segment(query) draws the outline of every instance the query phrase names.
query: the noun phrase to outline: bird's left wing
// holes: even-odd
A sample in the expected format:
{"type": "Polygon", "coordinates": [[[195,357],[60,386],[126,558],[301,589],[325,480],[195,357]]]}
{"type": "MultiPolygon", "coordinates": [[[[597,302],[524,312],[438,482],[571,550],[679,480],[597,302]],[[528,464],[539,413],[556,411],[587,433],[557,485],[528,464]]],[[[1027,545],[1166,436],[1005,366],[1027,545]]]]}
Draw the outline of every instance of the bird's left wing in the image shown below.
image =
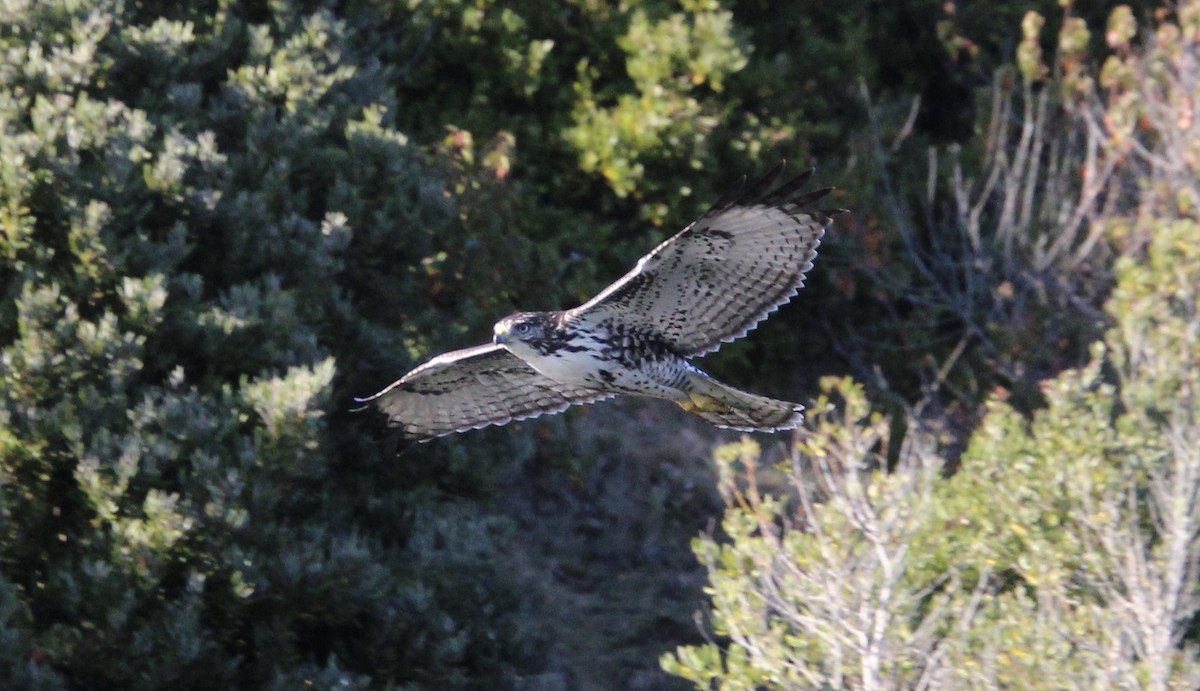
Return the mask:
{"type": "Polygon", "coordinates": [[[401,429],[407,439],[423,442],[444,435],[561,411],[573,404],[587,403],[611,397],[612,393],[562,384],[544,376],[500,346],[488,344],[442,354],[410,372],[378,393],[358,401],[375,407],[386,416],[388,426],[401,429]]]}
{"type": "Polygon", "coordinates": [[[568,312],[568,318],[581,317],[593,322],[610,321],[657,335],[684,358],[714,351],[722,344],[740,337],[797,293],[816,255],[816,249],[833,215],[843,210],[816,210],[809,206],[829,192],[828,188],[800,194],[812,171],[806,172],[775,187],[784,167],[782,163],[744,193],[737,189],[720,200],[702,217],[643,257],[633,270],[586,303],[568,312]]]}

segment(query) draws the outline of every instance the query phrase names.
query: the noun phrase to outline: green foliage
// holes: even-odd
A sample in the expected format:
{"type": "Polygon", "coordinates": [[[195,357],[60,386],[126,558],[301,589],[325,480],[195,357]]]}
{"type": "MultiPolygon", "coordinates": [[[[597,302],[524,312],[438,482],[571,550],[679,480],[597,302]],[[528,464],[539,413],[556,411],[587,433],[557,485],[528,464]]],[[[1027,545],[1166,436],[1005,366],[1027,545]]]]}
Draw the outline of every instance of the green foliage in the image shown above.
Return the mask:
{"type": "MultiPolygon", "coordinates": [[[[708,520],[708,479],[686,468],[708,438],[664,439],[656,412],[631,436],[619,414],[543,422],[421,446],[397,460],[345,408],[434,352],[474,343],[496,317],[512,309],[569,307],[619,275],[651,245],[693,218],[737,178],[783,159],[822,163],[821,181],[853,189],[830,199],[858,212],[832,233],[803,309],[781,314],[713,365],[783,388],[831,369],[879,363],[901,398],[929,382],[911,376],[914,352],[943,358],[964,339],[998,348],[968,351],[949,381],[973,405],[994,385],[1061,367],[1086,329],[1032,298],[1056,274],[1024,271],[1037,247],[1060,248],[1043,225],[1026,235],[993,234],[927,272],[896,245],[921,246],[927,235],[892,233],[926,189],[910,162],[929,160],[929,143],[972,138],[974,83],[1010,46],[1023,6],[955,5],[933,0],[886,3],[533,0],[436,0],[431,2],[19,0],[0,3],[0,548],[0,685],[16,688],[306,687],[503,688],[544,672],[551,687],[563,658],[585,670],[591,650],[637,642],[637,652],[613,652],[611,685],[635,687],[621,654],[645,662],[647,648],[696,637],[684,603],[694,576],[676,538],[708,520]],[[876,141],[862,111],[862,85],[902,124],[913,92],[923,104],[885,166],[905,180],[891,197],[860,142],[876,141]],[[1018,258],[999,271],[970,272],[991,255],[1018,258]],[[935,288],[960,287],[964,302],[925,300],[935,288]],[[605,617],[602,633],[560,613],[560,601],[577,617],[605,617]],[[834,332],[846,322],[870,336],[857,343],[834,332]],[[565,582],[568,598],[545,595],[565,582]]],[[[1073,66],[1077,90],[1046,89],[1080,110],[1101,88],[1114,105],[1106,145],[1131,161],[1177,151],[1169,176],[1154,169],[1155,215],[1187,215],[1196,203],[1193,151],[1180,120],[1150,106],[1186,103],[1193,3],[1181,4],[1176,34],[1160,26],[1163,51],[1139,58],[1133,24],[1143,5],[1115,14],[1107,34],[1055,18],[1045,0],[1048,33],[1066,38],[1045,77],[1073,66]],[[1116,55],[1095,79],[1085,57],[1104,34],[1116,55]]],[[[924,464],[898,480],[878,471],[901,455],[881,420],[868,416],[859,391],[845,385],[828,395],[856,405],[847,419],[822,406],[807,451],[853,459],[866,492],[927,477],[924,464]]],[[[931,546],[902,560],[898,594],[946,571],[952,558],[921,519],[924,496],[888,489],[864,504],[810,506],[834,534],[851,528],[851,507],[894,507],[898,534],[931,546]]],[[[805,549],[826,568],[844,562],[876,574],[864,542],[812,543],[803,530],[752,533],[749,520],[793,509],[761,498],[735,530],[755,549],[805,549]]],[[[884,665],[887,653],[946,622],[899,596],[888,601],[876,672],[907,680],[929,672],[911,657],[884,665]]],[[[996,559],[1030,560],[1027,541],[995,519],[996,554],[950,535],[970,558],[939,591],[947,602],[997,578],[996,559]]],[[[980,591],[1035,612],[1047,574],[1009,567],[1010,588],[980,591]]],[[[982,180],[1018,136],[1006,129],[985,152],[964,146],[961,171],[982,180]]],[[[1076,255],[1109,236],[1134,248],[1148,235],[1100,223],[1061,245],[1076,255]]],[[[733,591],[740,575],[730,570],[723,630],[750,638],[781,633],[740,627],[737,617],[756,610],[733,591]]],[[[999,406],[993,417],[1031,456],[1051,451],[999,406]]],[[[1064,443],[1077,413],[1127,410],[1082,400],[1044,438],[1064,443]]],[[[1065,519],[1032,500],[1012,511],[1031,526],[1065,519]]],[[[1026,647],[1062,640],[998,615],[1026,647]]],[[[1021,51],[1036,63],[1053,43],[1031,28],[1021,51]]],[[[1096,422],[1074,444],[1123,439],[1096,422]]],[[[688,669],[715,669],[722,651],[706,646],[688,669]]],[[[843,588],[824,606],[849,607],[857,591],[843,588]]],[[[1060,176],[1079,176],[1068,140],[1060,176]]],[[[981,205],[987,220],[1011,198],[998,196],[981,205]]],[[[932,226],[929,244],[944,248],[946,226],[932,226]]]]}
{"type": "Polygon", "coordinates": [[[885,472],[889,422],[871,410],[862,387],[846,379],[823,379],[822,394],[810,410],[810,419],[789,462],[778,466],[791,496],[781,498],[760,489],[757,471],[760,449],[752,441],[720,448],[715,455],[726,505],[722,540],[707,535],[694,541],[694,550],[709,572],[713,630],[729,642],[684,648],[662,658],[663,668],[704,688],[741,689],[777,688],[912,687],[936,669],[936,632],[952,624],[956,611],[946,605],[963,583],[957,575],[942,575],[932,584],[927,581],[914,543],[931,528],[934,499],[931,488],[940,466],[937,457],[910,445],[902,455],[900,471],[885,472]],[[738,486],[737,477],[745,475],[745,489],[738,486]]]}
{"type": "Polygon", "coordinates": [[[1001,400],[993,400],[954,477],[935,480],[941,462],[913,436],[893,473],[881,472],[887,424],[871,414],[860,389],[844,382],[825,387],[843,398],[838,409],[823,397],[784,471],[798,502],[794,504],[757,490],[758,447],[748,443],[719,450],[716,458],[727,500],[723,542],[708,536],[695,541],[696,554],[709,570],[714,630],[728,642],[683,648],[663,659],[664,669],[704,688],[743,689],[807,686],[901,688],[920,686],[1188,688],[1200,678],[1192,626],[1200,606],[1194,587],[1200,575],[1200,421],[1200,354],[1195,345],[1200,315],[1200,252],[1193,241],[1200,229],[1194,222],[1161,223],[1144,259],[1124,258],[1118,265],[1118,285],[1107,305],[1113,323],[1087,365],[1044,383],[1047,405],[1029,420],[1001,400]],[[746,475],[747,490],[733,484],[739,473],[746,475]]]}
{"type": "MultiPolygon", "coordinates": [[[[999,81],[980,179],[962,179],[976,151],[950,151],[956,210],[943,222],[934,203],[940,157],[931,159],[926,220],[914,222],[912,196],[903,178],[883,177],[884,194],[913,264],[907,274],[880,251],[876,281],[934,317],[925,327],[893,311],[882,330],[927,348],[943,339],[950,318],[969,331],[942,361],[932,360],[921,417],[908,419],[903,447],[847,444],[847,439],[884,440],[889,427],[873,419],[853,386],[838,385],[845,416],[832,424],[826,398],[781,471],[788,501],[758,490],[757,447],[720,449],[716,461],[727,487],[743,473],[747,490],[727,491],[723,536],[698,539],[694,549],[709,573],[714,643],[683,647],[662,659],[664,669],[705,689],[825,687],[1192,688],[1200,682],[1195,623],[1200,607],[1200,467],[1195,342],[1200,316],[1200,265],[1192,207],[1193,84],[1194,3],[1185,3],[1157,27],[1154,41],[1135,47],[1134,11],[1121,6],[1112,13],[1105,38],[1114,52],[1097,76],[1088,54],[1096,37],[1078,17],[1064,16],[1051,66],[1044,64],[1043,17],[1027,14],[1017,58],[1024,89],[999,81]],[[936,451],[953,419],[940,406],[939,387],[965,393],[955,369],[981,390],[992,375],[1013,384],[1072,359],[1064,349],[1092,329],[1103,337],[1086,350],[1086,364],[1042,381],[1036,397],[997,387],[961,460],[936,451]],[[1095,298],[1098,272],[1111,271],[1115,285],[1103,316],[1075,311],[1095,298]],[[964,364],[974,343],[983,343],[989,366],[964,364]],[[1026,119],[1018,130],[1006,124],[1019,103],[1026,119]],[[953,477],[938,480],[929,469],[956,466],[953,477]],[[1108,240],[1126,251],[1113,267],[1108,240]],[[1073,141],[1091,154],[1072,160],[1073,141]],[[1065,170],[1084,181],[1079,187],[1061,177],[1065,170]],[[960,251],[938,239],[946,231],[960,251]],[[1063,292],[1047,301],[1046,286],[1063,292]]],[[[891,144],[875,141],[880,162],[912,163],[901,151],[911,133],[902,129],[891,144]]]]}
{"type": "Polygon", "coordinates": [[[342,422],[351,380],[362,385],[351,352],[376,354],[358,368],[397,372],[454,333],[421,308],[435,282],[419,268],[440,235],[452,243],[463,232],[434,172],[386,119],[389,98],[379,67],[351,62],[345,21],[284,3],[249,21],[228,6],[173,17],[140,17],[134,3],[20,3],[7,9],[0,86],[0,209],[0,292],[0,572],[0,677],[6,687],[160,688],[175,684],[215,688],[429,684],[438,688],[470,688],[510,676],[525,655],[512,582],[490,574],[507,525],[464,507],[450,520],[429,505],[437,486],[420,487],[388,471],[380,450],[355,441],[363,433],[342,422]],[[339,455],[358,464],[340,469],[339,455]]]}
{"type": "MultiPolygon", "coordinates": [[[[579,151],[582,170],[600,173],[620,197],[639,187],[645,171],[639,157],[668,155],[685,159],[694,167],[700,167],[704,143],[719,121],[696,97],[694,91],[703,86],[720,94],[726,76],[745,67],[746,57],[731,35],[732,13],[706,10],[689,15],[677,11],[664,19],[652,22],[640,8],[631,14],[628,32],[617,42],[626,55],[626,70],[635,90],[620,94],[611,108],[600,105],[613,96],[597,92],[594,82],[599,75],[584,58],[578,65],[579,77],[574,86],[577,96],[574,116],[577,124],[566,132],[567,140],[579,151]]],[[[661,221],[666,212],[665,205],[655,220],[661,221]]]]}
{"type": "Polygon", "coordinates": [[[1194,442],[1200,438],[1200,410],[1192,396],[1197,362],[1191,336],[1200,320],[1200,255],[1194,249],[1195,223],[1162,223],[1144,261],[1125,259],[1118,265],[1118,284],[1107,306],[1114,323],[1088,365],[1045,384],[1048,406],[1029,424],[1004,403],[993,403],[940,507],[962,530],[950,531],[929,545],[944,563],[970,564],[975,570],[1003,569],[1012,581],[983,608],[985,619],[994,622],[960,642],[973,674],[983,674],[982,659],[993,660],[1000,683],[1026,684],[1035,679],[1073,683],[1099,675],[1097,655],[1108,655],[1110,680],[1136,679],[1153,688],[1189,686],[1200,670],[1194,655],[1178,648],[1196,611],[1192,590],[1200,557],[1194,493],[1200,480],[1200,462],[1194,442]],[[1064,652],[1059,660],[1031,653],[1050,639],[1064,652]],[[1058,612],[1056,622],[1044,618],[1050,606],[1058,612]],[[992,636],[990,625],[1007,633],[992,636]]]}
{"type": "Polygon", "coordinates": [[[6,678],[146,688],[202,678],[212,685],[413,684],[441,688],[503,685],[530,664],[531,626],[521,623],[514,581],[497,556],[514,537],[512,521],[488,513],[475,498],[531,455],[529,437],[510,430],[479,451],[447,444],[411,452],[420,460],[393,464],[344,414],[350,400],[437,351],[459,345],[512,306],[554,307],[593,292],[656,238],[617,232],[631,216],[678,223],[729,181],[693,171],[716,160],[707,143],[731,108],[716,93],[747,60],[729,14],[713,3],[568,4],[559,15],[543,3],[248,3],[62,2],[6,4],[0,68],[0,358],[0,461],[4,526],[0,557],[6,579],[6,678]],[[664,125],[638,121],[612,155],[656,170],[646,205],[623,200],[604,178],[579,168],[589,149],[570,133],[594,115],[572,87],[585,57],[596,107],[616,112],[624,99],[663,105],[664,125]],[[662,175],[673,164],[689,178],[662,175]]]}
{"type": "MultiPolygon", "coordinates": [[[[1178,153],[1189,136],[1169,124],[1177,119],[1161,108],[1151,130],[1123,142],[1113,123],[1126,121],[1120,89],[1103,92],[1095,87],[1123,72],[1099,66],[1101,62],[1159,67],[1186,42],[1167,39],[1180,34],[1173,14],[1159,14],[1163,39],[1140,46],[1130,43],[1133,17],[1148,14],[1144,6],[1121,6],[1111,15],[1112,32],[1098,31],[1098,8],[1066,2],[1005,6],[1021,36],[1013,56],[988,60],[991,49],[973,31],[983,17],[950,4],[938,31],[960,77],[987,67],[968,84],[959,79],[960,101],[979,109],[971,124],[975,136],[947,146],[922,130],[928,93],[903,105],[874,83],[863,82],[871,126],[848,146],[861,154],[852,190],[874,185],[878,192],[854,206],[856,225],[850,229],[850,266],[833,277],[840,294],[863,318],[834,321],[829,326],[856,375],[890,397],[896,408],[929,395],[952,445],[961,445],[978,419],[979,405],[997,386],[1009,390],[1014,407],[1026,413],[1045,402],[1038,383],[1088,358],[1088,344],[1099,338],[1104,324],[1100,305],[1113,282],[1113,256],[1137,245],[1144,237],[1136,218],[1170,218],[1179,213],[1161,204],[1139,216],[1139,188],[1172,170],[1182,196],[1190,186],[1178,153]],[[1101,37],[1111,37],[1111,53],[1107,58],[1101,37]],[[1173,134],[1172,145],[1157,129],[1173,134]]],[[[1164,103],[1157,86],[1146,86],[1127,98],[1133,103],[1164,103]]]]}
{"type": "MultiPolygon", "coordinates": [[[[1104,99],[1103,119],[1108,148],[1113,156],[1140,164],[1134,170],[1144,188],[1142,205],[1150,218],[1171,217],[1193,218],[1200,201],[1200,185],[1196,182],[1200,168],[1200,146],[1197,142],[1193,102],[1197,95],[1195,80],[1197,35],[1196,28],[1200,21],[1200,2],[1179,2],[1172,21],[1159,22],[1146,49],[1140,49],[1134,41],[1138,28],[1133,11],[1118,7],[1111,15],[1105,36],[1112,53],[1104,61],[1096,80],[1104,99]]],[[[1148,229],[1137,228],[1136,240],[1141,242],[1148,229]]],[[[1115,234],[1124,241],[1127,229],[1115,234]]]]}

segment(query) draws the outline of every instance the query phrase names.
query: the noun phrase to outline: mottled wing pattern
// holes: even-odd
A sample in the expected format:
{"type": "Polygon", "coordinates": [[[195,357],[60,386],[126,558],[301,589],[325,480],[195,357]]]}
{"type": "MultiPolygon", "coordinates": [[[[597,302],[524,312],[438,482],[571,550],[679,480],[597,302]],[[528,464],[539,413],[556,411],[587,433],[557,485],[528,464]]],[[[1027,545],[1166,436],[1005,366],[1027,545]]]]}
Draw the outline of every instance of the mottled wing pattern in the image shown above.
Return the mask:
{"type": "Polygon", "coordinates": [[[702,217],[643,257],[634,269],[591,300],[568,313],[568,318],[580,318],[597,323],[609,321],[655,333],[686,358],[717,350],[721,344],[741,337],[797,293],[816,255],[816,249],[832,216],[842,209],[819,211],[807,207],[831,190],[827,188],[799,194],[811,174],[810,170],[770,191],[784,169],[782,163],[743,194],[738,189],[722,198],[702,217]]]}
{"type": "Polygon", "coordinates": [[[447,434],[562,411],[571,405],[596,401],[611,397],[612,393],[562,384],[540,374],[522,360],[501,347],[489,344],[450,352],[434,358],[378,393],[358,401],[375,405],[387,418],[389,427],[401,428],[406,438],[423,442],[447,434]]]}

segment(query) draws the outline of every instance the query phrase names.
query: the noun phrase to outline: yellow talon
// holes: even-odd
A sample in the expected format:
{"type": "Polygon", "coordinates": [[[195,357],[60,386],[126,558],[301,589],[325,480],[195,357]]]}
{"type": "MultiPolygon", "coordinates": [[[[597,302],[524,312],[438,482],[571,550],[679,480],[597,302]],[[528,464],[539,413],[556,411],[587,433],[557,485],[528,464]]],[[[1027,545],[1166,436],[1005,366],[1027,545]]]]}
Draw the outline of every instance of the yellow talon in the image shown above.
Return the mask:
{"type": "Polygon", "coordinates": [[[731,412],[731,408],[717,399],[707,395],[689,392],[687,400],[677,401],[677,404],[686,411],[691,412],[724,413],[731,412]]]}

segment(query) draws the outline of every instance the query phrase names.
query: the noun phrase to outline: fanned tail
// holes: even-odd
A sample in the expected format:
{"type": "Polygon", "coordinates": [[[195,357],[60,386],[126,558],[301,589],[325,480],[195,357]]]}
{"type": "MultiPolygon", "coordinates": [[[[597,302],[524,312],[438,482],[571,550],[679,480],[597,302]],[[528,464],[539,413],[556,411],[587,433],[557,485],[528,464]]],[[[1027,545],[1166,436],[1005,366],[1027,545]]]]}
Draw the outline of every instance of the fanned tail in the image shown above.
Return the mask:
{"type": "Polygon", "coordinates": [[[745,431],[773,431],[794,429],[803,421],[803,405],[769,398],[739,390],[716,380],[699,370],[689,372],[687,384],[688,399],[676,402],[684,409],[697,415],[711,424],[721,427],[745,431]]]}

